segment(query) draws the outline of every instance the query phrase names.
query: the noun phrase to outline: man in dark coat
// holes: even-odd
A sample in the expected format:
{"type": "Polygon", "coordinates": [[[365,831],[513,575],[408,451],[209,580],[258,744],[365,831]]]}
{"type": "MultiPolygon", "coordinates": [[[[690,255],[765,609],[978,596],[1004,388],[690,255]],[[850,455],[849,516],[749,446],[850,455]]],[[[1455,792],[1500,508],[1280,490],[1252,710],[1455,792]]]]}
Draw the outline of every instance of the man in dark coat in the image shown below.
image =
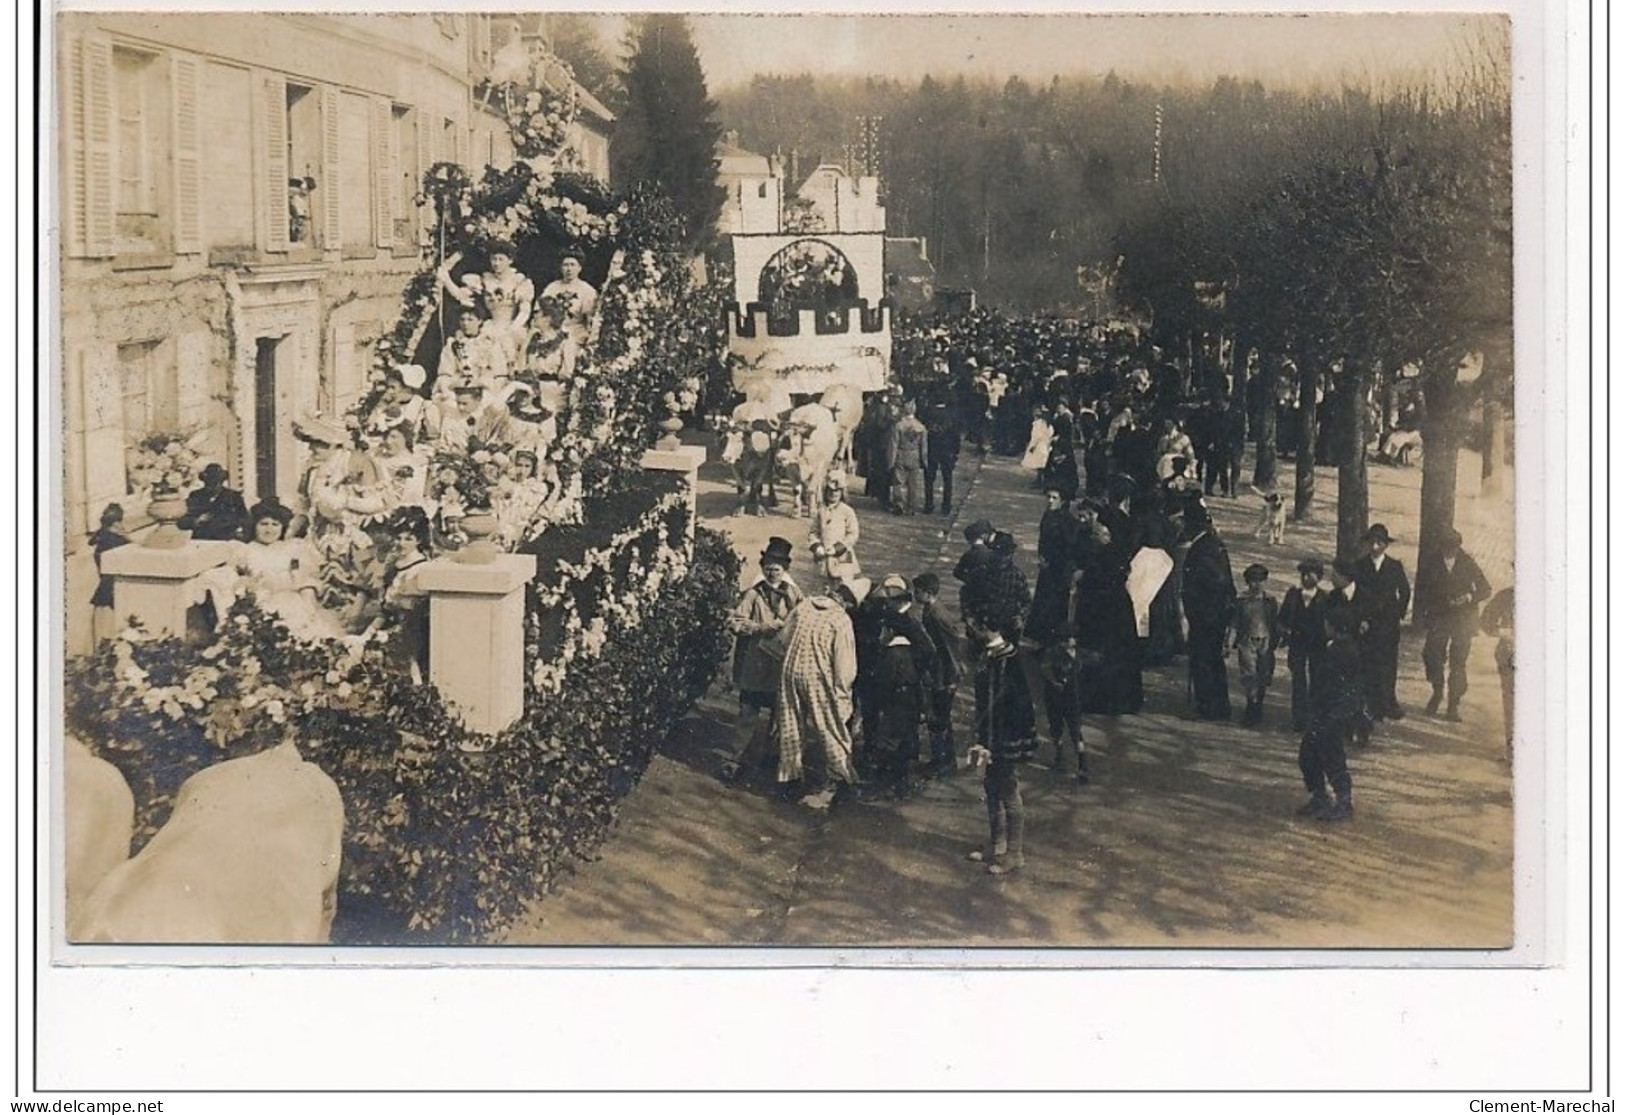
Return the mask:
{"type": "Polygon", "coordinates": [[[1448,721],[1460,721],[1459,705],[1467,689],[1467,664],[1473,638],[1478,626],[1477,607],[1491,596],[1491,587],[1476,562],[1461,550],[1462,535],[1452,529],[1446,533],[1437,551],[1420,564],[1418,580],[1428,591],[1417,596],[1416,619],[1427,631],[1422,653],[1423,665],[1433,691],[1427,704],[1428,715],[1435,714],[1446,694],[1446,664],[1448,660],[1448,701],[1445,716],[1448,721]]]}
{"type": "Polygon", "coordinates": [[[1320,586],[1325,567],[1321,561],[1311,558],[1298,563],[1301,585],[1288,589],[1277,618],[1278,642],[1286,647],[1288,668],[1291,676],[1291,725],[1293,731],[1301,733],[1307,729],[1310,712],[1310,694],[1321,654],[1326,645],[1325,615],[1328,595],[1320,586]]]}
{"type": "Polygon", "coordinates": [[[1187,510],[1186,529],[1191,538],[1183,570],[1182,599],[1189,627],[1189,667],[1191,691],[1197,715],[1203,719],[1228,720],[1231,714],[1225,660],[1225,638],[1237,594],[1228,554],[1206,510],[1194,505],[1187,510]]]}
{"type": "Polygon", "coordinates": [[[219,541],[246,541],[249,521],[248,511],[241,493],[226,486],[227,472],[220,464],[212,463],[204,467],[200,475],[201,487],[189,493],[186,500],[186,512],[177,524],[181,529],[190,531],[194,540],[219,541]]]}
{"type": "Polygon", "coordinates": [[[1346,760],[1346,744],[1363,730],[1363,686],[1359,641],[1354,631],[1357,621],[1353,608],[1331,610],[1327,618],[1328,644],[1322,654],[1312,697],[1313,710],[1309,727],[1303,735],[1299,756],[1300,771],[1311,798],[1297,810],[1298,815],[1322,821],[1343,822],[1353,818],[1352,783],[1346,760]],[[1327,794],[1328,785],[1334,797],[1327,794]]]}
{"type": "Polygon", "coordinates": [[[925,408],[922,418],[928,433],[926,466],[925,470],[924,511],[929,514],[935,509],[935,494],[939,472],[942,480],[941,515],[951,515],[953,492],[953,477],[962,441],[962,429],[958,409],[947,397],[940,397],[925,408]]]}
{"type": "Polygon", "coordinates": [[[1354,579],[1360,595],[1364,597],[1365,614],[1369,625],[1365,646],[1367,653],[1367,679],[1370,686],[1370,711],[1374,716],[1397,720],[1404,716],[1395,693],[1401,624],[1410,605],[1411,585],[1402,565],[1386,553],[1392,539],[1384,524],[1378,523],[1371,526],[1364,537],[1370,552],[1356,563],[1354,579]]]}

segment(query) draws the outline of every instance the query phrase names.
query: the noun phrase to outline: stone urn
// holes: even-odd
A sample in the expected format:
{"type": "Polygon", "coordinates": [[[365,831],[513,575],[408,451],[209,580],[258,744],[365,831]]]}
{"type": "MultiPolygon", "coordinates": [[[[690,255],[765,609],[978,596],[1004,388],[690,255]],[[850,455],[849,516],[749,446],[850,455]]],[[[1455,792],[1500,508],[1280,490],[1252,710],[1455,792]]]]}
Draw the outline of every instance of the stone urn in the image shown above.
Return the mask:
{"type": "Polygon", "coordinates": [[[663,431],[663,435],[656,443],[656,448],[663,451],[674,451],[682,447],[679,435],[684,425],[683,421],[677,413],[672,413],[657,423],[658,428],[663,431]]]}
{"type": "Polygon", "coordinates": [[[454,553],[455,560],[467,564],[491,564],[500,553],[492,539],[499,527],[495,514],[489,509],[470,509],[461,519],[461,529],[470,541],[454,553]]]}
{"type": "Polygon", "coordinates": [[[143,542],[146,547],[154,549],[178,549],[189,541],[190,535],[175,524],[185,515],[186,507],[185,497],[175,492],[160,492],[155,491],[146,511],[156,525],[143,542]]]}

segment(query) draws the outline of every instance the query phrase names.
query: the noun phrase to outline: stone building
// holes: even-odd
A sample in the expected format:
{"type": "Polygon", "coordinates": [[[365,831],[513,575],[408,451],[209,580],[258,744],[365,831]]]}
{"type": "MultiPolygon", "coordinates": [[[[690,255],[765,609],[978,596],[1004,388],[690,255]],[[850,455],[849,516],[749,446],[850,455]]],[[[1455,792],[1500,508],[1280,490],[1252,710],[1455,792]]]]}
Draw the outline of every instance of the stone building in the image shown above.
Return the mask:
{"type": "MultiPolygon", "coordinates": [[[[129,491],[124,461],[128,443],[147,432],[206,429],[209,459],[221,462],[249,501],[274,494],[292,503],[306,454],[291,425],[305,413],[341,414],[364,390],[374,341],[396,321],[402,289],[432,238],[432,211],[414,204],[424,171],[440,160],[474,169],[513,163],[507,125],[480,92],[492,58],[521,27],[510,17],[470,14],[335,14],[75,12],[59,16],[56,36],[60,254],[60,368],[69,652],[88,649],[88,599],[94,575],[84,541],[105,503],[119,501],[136,532],[146,525],[142,494],[129,491]]],[[[584,96],[576,144],[587,167],[607,176],[608,111],[584,96]]]]}

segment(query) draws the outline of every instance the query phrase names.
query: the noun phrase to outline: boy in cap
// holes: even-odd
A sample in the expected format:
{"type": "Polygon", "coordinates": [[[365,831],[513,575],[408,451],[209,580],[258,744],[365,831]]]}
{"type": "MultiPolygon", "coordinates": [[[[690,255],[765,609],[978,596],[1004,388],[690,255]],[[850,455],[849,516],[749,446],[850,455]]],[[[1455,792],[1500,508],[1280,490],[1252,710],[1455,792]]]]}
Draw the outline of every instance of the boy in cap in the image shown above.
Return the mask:
{"type": "Polygon", "coordinates": [[[1299,816],[1333,822],[1353,819],[1352,784],[1346,757],[1347,742],[1364,728],[1364,688],[1356,629],[1357,619],[1351,609],[1336,609],[1327,616],[1328,643],[1315,679],[1310,726],[1301,739],[1299,765],[1310,799],[1296,811],[1299,816]]]}
{"type": "Polygon", "coordinates": [[[935,667],[935,651],[929,635],[920,622],[909,585],[900,575],[888,575],[875,592],[884,605],[880,617],[879,651],[873,696],[878,708],[878,742],[875,759],[882,786],[900,801],[909,795],[912,766],[918,758],[921,722],[925,706],[925,686],[935,667]]]}
{"type": "Polygon", "coordinates": [[[1307,730],[1313,674],[1326,643],[1325,616],[1327,594],[1320,588],[1325,566],[1317,559],[1310,558],[1300,562],[1297,567],[1301,582],[1287,591],[1278,614],[1276,629],[1276,644],[1287,648],[1287,663],[1291,679],[1291,727],[1296,734],[1307,730]]]}
{"type": "Polygon", "coordinates": [[[920,611],[919,619],[932,645],[933,666],[926,680],[926,723],[930,750],[931,774],[936,777],[951,776],[957,769],[951,719],[954,692],[963,673],[956,647],[956,639],[947,622],[937,610],[936,602],[940,592],[940,580],[936,574],[928,572],[916,576],[913,581],[914,596],[920,611]]]}
{"type": "Polygon", "coordinates": [[[1279,608],[1276,599],[1266,592],[1264,586],[1269,576],[1268,568],[1258,563],[1252,563],[1243,572],[1244,591],[1235,601],[1234,644],[1237,649],[1240,678],[1246,701],[1242,724],[1250,726],[1261,723],[1264,698],[1273,678],[1275,636],[1279,608]]]}
{"type": "Polygon", "coordinates": [[[962,617],[970,614],[976,605],[976,599],[986,572],[994,560],[988,544],[995,532],[992,523],[984,518],[974,521],[965,528],[964,534],[968,547],[958,560],[953,572],[955,579],[960,582],[960,605],[962,617]]]}

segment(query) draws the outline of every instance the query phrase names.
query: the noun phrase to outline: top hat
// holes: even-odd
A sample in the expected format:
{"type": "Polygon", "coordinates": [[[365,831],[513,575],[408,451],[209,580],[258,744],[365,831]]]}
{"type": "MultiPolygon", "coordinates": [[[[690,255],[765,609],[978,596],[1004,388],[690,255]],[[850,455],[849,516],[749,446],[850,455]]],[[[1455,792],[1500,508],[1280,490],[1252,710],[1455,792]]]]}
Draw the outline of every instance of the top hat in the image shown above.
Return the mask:
{"type": "Polygon", "coordinates": [[[772,563],[788,568],[792,561],[791,544],[787,539],[777,536],[769,537],[766,549],[760,555],[760,563],[764,565],[772,563]]]}

